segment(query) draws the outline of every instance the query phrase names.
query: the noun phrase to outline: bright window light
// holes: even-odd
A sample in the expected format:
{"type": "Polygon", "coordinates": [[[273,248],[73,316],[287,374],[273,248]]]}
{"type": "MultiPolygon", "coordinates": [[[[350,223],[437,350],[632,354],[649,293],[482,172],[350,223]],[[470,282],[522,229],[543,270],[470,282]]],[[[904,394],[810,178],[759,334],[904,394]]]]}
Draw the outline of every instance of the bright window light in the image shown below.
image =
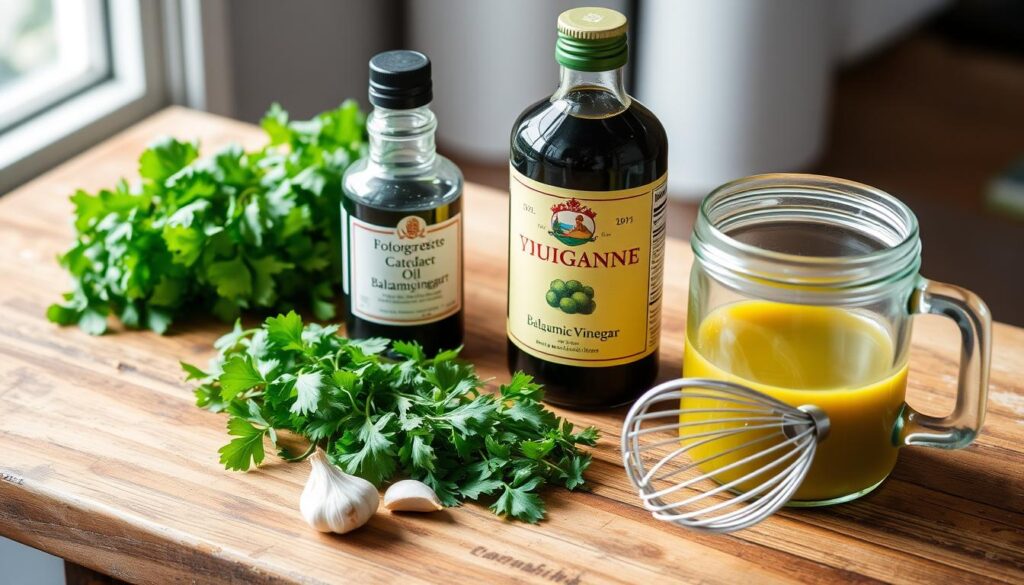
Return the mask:
{"type": "Polygon", "coordinates": [[[110,76],[109,43],[105,21],[105,2],[101,0],[3,0],[0,4],[0,132],[19,124],[110,76]]]}

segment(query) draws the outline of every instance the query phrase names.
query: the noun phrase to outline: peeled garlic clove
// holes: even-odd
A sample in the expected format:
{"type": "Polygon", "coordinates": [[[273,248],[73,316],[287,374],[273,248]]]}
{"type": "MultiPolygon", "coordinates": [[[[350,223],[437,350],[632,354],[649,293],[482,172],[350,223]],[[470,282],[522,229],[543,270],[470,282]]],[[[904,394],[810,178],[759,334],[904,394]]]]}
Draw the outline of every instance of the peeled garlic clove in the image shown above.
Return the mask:
{"type": "Polygon", "coordinates": [[[309,459],[311,463],[311,471],[300,499],[300,511],[304,519],[313,527],[321,532],[345,533],[364,525],[376,511],[379,503],[379,495],[373,484],[361,478],[347,474],[329,462],[323,452],[318,449],[309,459]]]}
{"type": "Polygon", "coordinates": [[[433,489],[424,483],[416,480],[407,479],[396,482],[387,489],[384,495],[384,507],[390,511],[429,512],[441,510],[443,506],[433,489]]]}

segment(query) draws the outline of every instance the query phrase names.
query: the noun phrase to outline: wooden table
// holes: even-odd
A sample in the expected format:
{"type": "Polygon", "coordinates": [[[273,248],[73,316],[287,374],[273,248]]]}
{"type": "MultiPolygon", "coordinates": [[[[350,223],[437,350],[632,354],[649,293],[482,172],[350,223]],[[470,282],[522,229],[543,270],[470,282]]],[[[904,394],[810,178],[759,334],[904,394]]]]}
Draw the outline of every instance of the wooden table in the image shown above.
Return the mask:
{"type": "MultiPolygon", "coordinates": [[[[77,187],[93,190],[135,173],[136,157],[146,143],[161,133],[200,138],[208,151],[232,139],[254,147],[262,134],[252,126],[180,109],[170,108],[0,200],[0,508],[0,534],[130,582],[332,583],[337,582],[554,582],[511,565],[512,559],[560,571],[581,583],[678,581],[728,583],[888,581],[929,583],[1024,582],[1024,329],[996,325],[989,413],[981,438],[964,451],[907,448],[886,486],[852,504],[817,510],[786,510],[751,529],[727,537],[695,534],[653,520],[640,506],[620,467],[617,444],[623,412],[561,413],[578,423],[599,425],[603,432],[589,474],[592,493],[548,492],[549,518],[537,526],[502,521],[478,504],[423,516],[392,516],[383,511],[365,527],[347,536],[322,535],[307,527],[296,510],[308,465],[282,463],[273,456],[257,471],[246,474],[224,471],[215,451],[226,441],[225,418],[196,408],[177,361],[204,362],[225,325],[211,320],[176,328],[168,336],[122,331],[96,338],[47,323],[42,312],[67,286],[67,277],[52,259],[71,241],[69,194],[77,187]]],[[[505,201],[501,192],[470,185],[466,193],[468,238],[474,252],[466,256],[467,357],[484,375],[504,379],[503,350],[505,201]]],[[[950,323],[928,317],[917,320],[908,400],[923,411],[939,415],[951,406],[959,342],[950,323]]],[[[674,376],[680,368],[690,252],[685,241],[668,243],[662,377],[674,376]]]]}

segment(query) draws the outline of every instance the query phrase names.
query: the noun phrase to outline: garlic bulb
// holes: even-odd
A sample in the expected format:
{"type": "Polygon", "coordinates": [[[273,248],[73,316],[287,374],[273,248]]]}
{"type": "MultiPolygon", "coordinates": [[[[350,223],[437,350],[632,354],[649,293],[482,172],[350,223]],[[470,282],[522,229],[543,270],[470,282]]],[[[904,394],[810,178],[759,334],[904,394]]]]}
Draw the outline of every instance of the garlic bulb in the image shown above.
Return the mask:
{"type": "Polygon", "coordinates": [[[430,512],[440,510],[444,507],[433,489],[424,483],[416,480],[407,479],[396,482],[387,489],[384,495],[384,507],[390,511],[430,512]]]}
{"type": "Polygon", "coordinates": [[[323,452],[318,449],[309,459],[312,469],[300,499],[300,510],[303,517],[311,526],[322,532],[346,533],[359,527],[366,523],[378,508],[379,496],[373,484],[361,478],[347,474],[329,462],[323,452]]]}

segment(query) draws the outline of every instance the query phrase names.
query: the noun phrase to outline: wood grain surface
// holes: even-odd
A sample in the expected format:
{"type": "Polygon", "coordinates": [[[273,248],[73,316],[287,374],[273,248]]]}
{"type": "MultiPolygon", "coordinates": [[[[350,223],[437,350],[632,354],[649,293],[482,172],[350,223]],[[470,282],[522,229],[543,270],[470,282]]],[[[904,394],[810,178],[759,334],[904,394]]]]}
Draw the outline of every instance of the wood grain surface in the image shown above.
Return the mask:
{"type": "MultiPolygon", "coordinates": [[[[641,507],[622,470],[617,447],[623,410],[594,413],[559,412],[575,422],[600,426],[603,432],[589,475],[592,493],[547,492],[549,519],[536,526],[499,520],[482,506],[470,505],[430,515],[392,515],[381,510],[364,529],[344,536],[318,534],[301,520],[296,506],[309,466],[282,462],[273,457],[256,472],[226,472],[218,462],[217,449],[226,442],[225,418],[196,408],[177,361],[204,362],[224,324],[198,317],[173,328],[167,336],[120,330],[99,338],[48,323],[42,313],[69,283],[53,258],[71,242],[69,194],[76,188],[95,189],[135,173],[137,155],[147,142],[162,134],[199,138],[207,152],[231,140],[257,146],[262,134],[252,126],[181,109],[167,110],[0,199],[0,534],[123,580],[142,583],[524,582],[529,583],[660,583],[889,582],[943,583],[1024,582],[1024,329],[996,325],[988,419],[977,442],[960,452],[908,447],[885,486],[857,502],[825,509],[785,510],[754,528],[726,536],[699,535],[653,520],[641,507]]],[[[502,192],[467,186],[466,358],[476,363],[483,376],[504,379],[504,338],[506,201],[502,192]]],[[[925,316],[916,320],[908,400],[921,411],[942,415],[952,406],[959,342],[952,323],[925,316]]],[[[662,378],[679,374],[691,251],[685,241],[668,242],[662,378]]]]}

